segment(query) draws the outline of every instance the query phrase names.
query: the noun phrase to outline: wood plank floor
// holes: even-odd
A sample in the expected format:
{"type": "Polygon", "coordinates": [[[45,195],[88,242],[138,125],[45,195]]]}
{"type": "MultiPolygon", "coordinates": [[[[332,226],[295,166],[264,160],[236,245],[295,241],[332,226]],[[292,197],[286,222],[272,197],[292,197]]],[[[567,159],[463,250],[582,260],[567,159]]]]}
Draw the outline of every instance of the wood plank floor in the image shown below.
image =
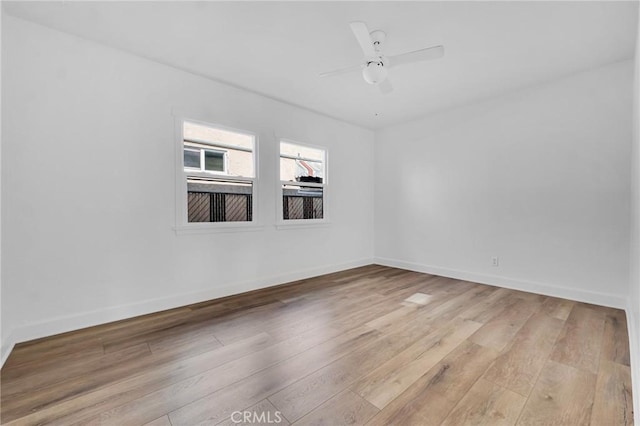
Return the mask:
{"type": "Polygon", "coordinates": [[[625,314],[619,310],[386,267],[374,265],[69,333],[17,345],[1,371],[1,424],[22,425],[153,425],[157,426],[258,424],[329,425],[365,424],[376,425],[631,425],[633,421],[628,339],[625,314]]]}

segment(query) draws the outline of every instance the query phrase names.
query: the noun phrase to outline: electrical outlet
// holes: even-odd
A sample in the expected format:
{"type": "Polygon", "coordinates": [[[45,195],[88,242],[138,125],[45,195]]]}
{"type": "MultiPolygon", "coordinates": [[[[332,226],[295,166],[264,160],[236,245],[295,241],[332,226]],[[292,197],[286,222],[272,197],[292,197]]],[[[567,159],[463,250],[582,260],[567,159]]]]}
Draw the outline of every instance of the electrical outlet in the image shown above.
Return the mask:
{"type": "Polygon", "coordinates": [[[492,266],[494,267],[498,267],[499,265],[499,257],[492,257],[492,266]]]}

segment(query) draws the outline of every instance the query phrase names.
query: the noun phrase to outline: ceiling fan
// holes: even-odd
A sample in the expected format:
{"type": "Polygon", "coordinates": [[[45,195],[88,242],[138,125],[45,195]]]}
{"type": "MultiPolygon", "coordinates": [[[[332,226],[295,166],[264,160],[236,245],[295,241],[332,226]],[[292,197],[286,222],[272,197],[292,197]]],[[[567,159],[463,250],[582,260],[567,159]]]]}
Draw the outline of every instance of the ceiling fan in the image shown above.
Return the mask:
{"type": "Polygon", "coordinates": [[[320,74],[320,77],[324,77],[337,75],[354,71],[362,70],[363,77],[366,82],[373,85],[377,85],[381,92],[385,94],[392,91],[393,87],[388,77],[388,69],[399,65],[416,62],[437,59],[444,56],[444,47],[440,45],[416,50],[392,56],[384,56],[382,50],[383,44],[386,38],[386,33],[380,30],[370,32],[364,22],[351,22],[350,26],[364,54],[364,59],[361,64],[320,74]]]}

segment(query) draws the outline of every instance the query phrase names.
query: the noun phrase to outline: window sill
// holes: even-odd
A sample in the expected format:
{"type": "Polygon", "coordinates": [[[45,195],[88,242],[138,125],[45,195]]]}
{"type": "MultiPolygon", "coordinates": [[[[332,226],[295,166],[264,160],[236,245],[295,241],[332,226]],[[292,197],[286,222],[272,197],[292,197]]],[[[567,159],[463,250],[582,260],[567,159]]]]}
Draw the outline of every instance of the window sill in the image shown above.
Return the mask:
{"type": "Polygon", "coordinates": [[[327,220],[316,220],[308,219],[306,220],[293,220],[284,222],[280,222],[275,226],[279,230],[298,229],[311,228],[325,228],[330,226],[331,222],[327,220]]]}
{"type": "Polygon", "coordinates": [[[204,223],[202,224],[193,224],[177,226],[173,228],[177,235],[211,234],[216,233],[254,232],[264,230],[264,226],[252,223],[239,224],[235,223],[204,223]]]}

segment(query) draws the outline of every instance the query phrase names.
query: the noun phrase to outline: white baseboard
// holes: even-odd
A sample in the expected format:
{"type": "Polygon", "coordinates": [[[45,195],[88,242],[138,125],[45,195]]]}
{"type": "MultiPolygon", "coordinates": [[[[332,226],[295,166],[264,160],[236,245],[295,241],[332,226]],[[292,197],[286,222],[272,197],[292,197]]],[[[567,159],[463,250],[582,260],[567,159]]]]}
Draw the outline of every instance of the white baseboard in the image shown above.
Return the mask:
{"type": "Polygon", "coordinates": [[[11,330],[2,337],[0,367],[4,364],[14,346],[18,343],[115,321],[125,319],[231,295],[264,288],[285,283],[372,264],[372,258],[366,258],[348,262],[324,266],[291,272],[285,274],[232,284],[227,286],[214,288],[205,291],[181,294],[98,310],[84,312],[72,315],[53,318],[47,321],[22,325],[11,330]]]}
{"type": "Polygon", "coordinates": [[[636,313],[632,305],[633,301],[629,300],[626,309],[627,323],[629,336],[630,358],[632,382],[632,388],[634,411],[634,424],[640,425],[640,334],[639,336],[640,330],[637,326],[640,319],[636,317],[636,313]]]}
{"type": "Polygon", "coordinates": [[[571,287],[559,286],[509,278],[495,275],[481,274],[465,271],[445,268],[387,258],[375,257],[374,263],[385,266],[393,267],[457,279],[517,290],[594,304],[622,309],[626,308],[626,297],[622,296],[590,291],[571,287]]]}
{"type": "Polygon", "coordinates": [[[13,349],[16,343],[14,338],[14,334],[11,330],[6,337],[4,334],[2,337],[2,341],[0,349],[0,368],[3,366],[6,360],[13,349]]]}

